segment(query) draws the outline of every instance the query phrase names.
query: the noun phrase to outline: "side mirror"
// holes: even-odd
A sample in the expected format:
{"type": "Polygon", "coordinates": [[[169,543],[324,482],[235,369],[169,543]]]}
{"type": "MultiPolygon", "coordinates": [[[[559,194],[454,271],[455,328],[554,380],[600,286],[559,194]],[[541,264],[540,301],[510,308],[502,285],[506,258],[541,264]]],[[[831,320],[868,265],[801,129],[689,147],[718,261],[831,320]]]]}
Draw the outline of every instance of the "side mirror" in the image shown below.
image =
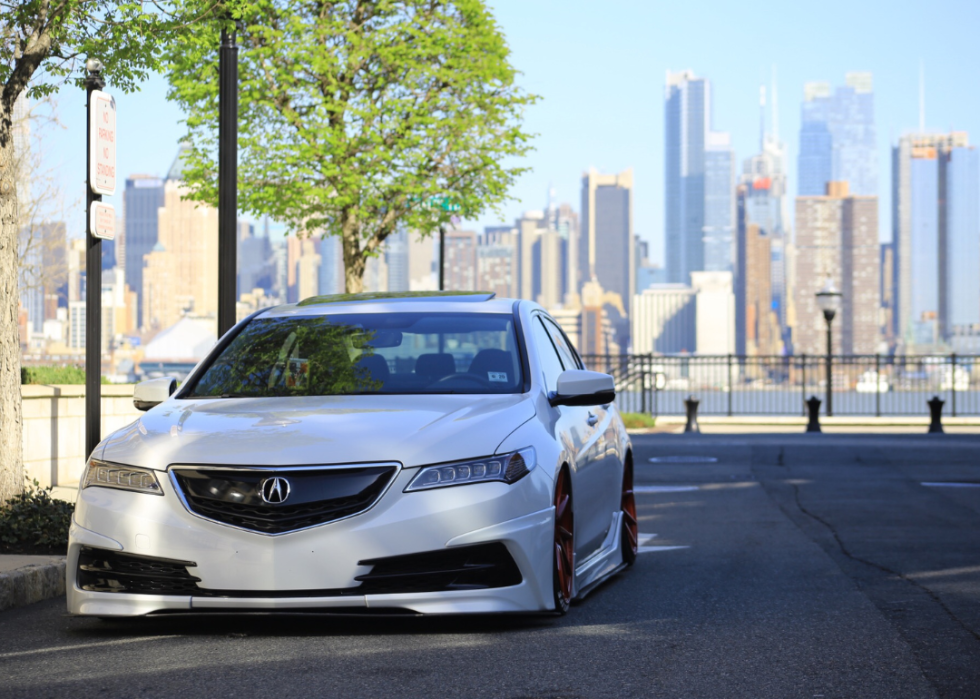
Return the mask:
{"type": "Polygon", "coordinates": [[[567,370],[558,376],[557,391],[550,394],[549,403],[553,406],[565,405],[570,406],[593,406],[611,403],[615,398],[615,386],[613,378],[607,374],[583,370],[567,370]]]}
{"type": "Polygon", "coordinates": [[[163,377],[143,381],[137,384],[134,389],[134,405],[138,410],[146,411],[167,400],[175,391],[177,387],[177,380],[172,377],[163,377]]]}

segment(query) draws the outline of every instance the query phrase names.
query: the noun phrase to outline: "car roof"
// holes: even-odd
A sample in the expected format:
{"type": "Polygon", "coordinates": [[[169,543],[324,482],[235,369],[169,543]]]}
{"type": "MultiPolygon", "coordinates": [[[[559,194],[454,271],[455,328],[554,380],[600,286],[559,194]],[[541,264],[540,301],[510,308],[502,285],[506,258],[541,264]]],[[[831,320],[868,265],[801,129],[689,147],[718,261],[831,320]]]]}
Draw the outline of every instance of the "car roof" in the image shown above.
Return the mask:
{"type": "Polygon", "coordinates": [[[264,318],[294,316],[364,313],[390,313],[399,312],[512,313],[516,300],[508,298],[497,298],[493,292],[476,292],[428,291],[424,292],[373,292],[357,294],[337,294],[312,297],[299,302],[270,308],[255,317],[264,318]]]}

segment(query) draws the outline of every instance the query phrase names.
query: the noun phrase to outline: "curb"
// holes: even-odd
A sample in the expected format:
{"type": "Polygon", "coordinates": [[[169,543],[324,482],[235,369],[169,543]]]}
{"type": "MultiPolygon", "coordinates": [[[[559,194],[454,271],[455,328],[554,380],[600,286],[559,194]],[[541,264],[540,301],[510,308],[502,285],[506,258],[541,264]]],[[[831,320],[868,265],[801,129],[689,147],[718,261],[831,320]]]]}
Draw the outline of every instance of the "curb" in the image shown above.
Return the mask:
{"type": "Polygon", "coordinates": [[[57,562],[43,565],[30,565],[5,573],[0,573],[0,612],[17,607],[24,606],[65,594],[65,581],[66,559],[57,562]]]}

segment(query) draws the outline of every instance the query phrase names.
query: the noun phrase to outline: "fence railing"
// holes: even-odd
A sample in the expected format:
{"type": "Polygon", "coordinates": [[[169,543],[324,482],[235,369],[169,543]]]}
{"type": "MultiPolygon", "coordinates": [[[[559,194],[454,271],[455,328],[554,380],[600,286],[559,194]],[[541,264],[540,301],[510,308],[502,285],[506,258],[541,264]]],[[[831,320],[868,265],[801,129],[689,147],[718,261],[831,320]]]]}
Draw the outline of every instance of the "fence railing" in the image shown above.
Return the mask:
{"type": "MultiPolygon", "coordinates": [[[[618,406],[624,411],[658,414],[684,414],[684,400],[692,394],[701,400],[699,413],[709,415],[806,415],[804,401],[813,394],[822,400],[821,413],[826,414],[827,355],[755,356],[726,355],[711,356],[587,355],[582,358],[587,368],[612,374],[616,382],[618,406]]],[[[834,415],[915,416],[928,415],[927,401],[935,394],[946,401],[943,413],[949,416],[980,416],[980,355],[955,355],[879,355],[832,356],[830,364],[834,415]]]]}

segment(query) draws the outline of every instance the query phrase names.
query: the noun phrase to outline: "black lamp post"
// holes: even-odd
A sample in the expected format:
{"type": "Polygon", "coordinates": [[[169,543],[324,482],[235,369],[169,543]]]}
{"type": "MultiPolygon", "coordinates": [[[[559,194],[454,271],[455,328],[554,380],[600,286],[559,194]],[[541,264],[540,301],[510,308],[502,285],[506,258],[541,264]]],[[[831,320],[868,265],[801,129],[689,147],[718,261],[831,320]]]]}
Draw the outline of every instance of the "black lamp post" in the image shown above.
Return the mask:
{"type": "MultiPolygon", "coordinates": [[[[101,439],[101,335],[102,251],[101,239],[88,232],[86,236],[86,328],[85,367],[86,371],[85,418],[85,441],[86,457],[90,456],[101,439]]],[[[90,179],[90,161],[96,155],[92,152],[91,125],[91,109],[92,93],[103,88],[106,84],[102,76],[103,64],[97,58],[89,58],[86,62],[87,75],[84,81],[87,95],[86,111],[87,115],[86,135],[87,151],[86,172],[90,179]]],[[[86,182],[86,229],[90,226],[92,205],[102,200],[102,196],[93,192],[91,180],[86,182]]]]}
{"type": "Polygon", "coordinates": [[[817,303],[822,311],[827,324],[826,385],[826,416],[833,416],[832,397],[832,386],[833,382],[832,367],[832,322],[841,305],[842,295],[834,286],[832,279],[829,276],[822,290],[816,293],[817,303]]]}
{"type": "Polygon", "coordinates": [[[238,60],[238,50],[235,31],[226,28],[222,30],[219,54],[219,170],[218,221],[219,225],[218,244],[218,334],[219,338],[236,323],[237,281],[237,214],[238,60]]]}

